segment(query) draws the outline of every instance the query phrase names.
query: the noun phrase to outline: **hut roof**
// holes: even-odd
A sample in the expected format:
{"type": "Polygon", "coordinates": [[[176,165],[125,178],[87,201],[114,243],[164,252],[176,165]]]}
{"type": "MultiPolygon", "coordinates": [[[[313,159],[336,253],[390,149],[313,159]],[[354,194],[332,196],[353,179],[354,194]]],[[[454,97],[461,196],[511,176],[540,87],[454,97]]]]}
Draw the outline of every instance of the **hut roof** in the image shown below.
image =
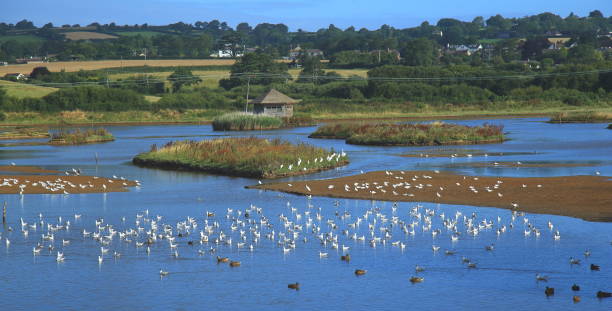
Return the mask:
{"type": "Polygon", "coordinates": [[[293,99],[278,91],[274,89],[270,89],[269,91],[260,96],[255,99],[250,101],[249,103],[254,104],[294,104],[300,102],[299,100],[293,99]]]}

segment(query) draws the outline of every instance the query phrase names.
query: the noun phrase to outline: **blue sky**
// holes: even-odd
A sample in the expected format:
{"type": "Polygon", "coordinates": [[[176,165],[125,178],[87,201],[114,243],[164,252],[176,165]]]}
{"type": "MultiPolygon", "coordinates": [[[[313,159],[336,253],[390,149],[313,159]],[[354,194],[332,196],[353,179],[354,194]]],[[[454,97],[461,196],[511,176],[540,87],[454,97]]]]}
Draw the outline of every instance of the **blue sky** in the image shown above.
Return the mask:
{"type": "Polygon", "coordinates": [[[307,30],[315,30],[333,24],[341,28],[352,26],[373,29],[385,24],[400,28],[416,26],[425,21],[435,24],[440,18],[449,17],[465,20],[471,20],[476,16],[483,16],[487,18],[498,13],[510,17],[520,17],[545,12],[551,12],[566,17],[571,11],[583,17],[596,8],[608,16],[612,10],[612,0],[517,0],[511,1],[489,0],[440,0],[436,1],[418,0],[295,0],[125,0],[30,0],[26,1],[6,0],[0,7],[0,21],[14,23],[25,18],[39,25],[49,22],[56,24],[87,24],[92,22],[126,24],[145,23],[157,25],[181,21],[192,23],[199,20],[204,21],[215,19],[226,21],[233,26],[244,21],[254,25],[264,22],[287,24],[292,31],[301,28],[307,30]]]}

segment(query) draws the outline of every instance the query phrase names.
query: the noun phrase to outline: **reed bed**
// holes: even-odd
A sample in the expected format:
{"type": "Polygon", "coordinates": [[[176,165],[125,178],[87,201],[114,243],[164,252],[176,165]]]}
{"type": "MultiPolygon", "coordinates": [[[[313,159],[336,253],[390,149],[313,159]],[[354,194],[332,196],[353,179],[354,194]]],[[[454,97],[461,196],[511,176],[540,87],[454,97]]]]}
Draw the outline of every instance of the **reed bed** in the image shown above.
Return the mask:
{"type": "Polygon", "coordinates": [[[52,135],[49,143],[53,145],[73,145],[93,143],[113,141],[114,137],[110,132],[103,128],[99,128],[97,129],[89,129],[84,131],[77,129],[73,131],[61,131],[52,135]]]}
{"type": "Polygon", "coordinates": [[[283,126],[283,122],[280,118],[269,116],[244,113],[228,113],[215,118],[212,124],[214,131],[232,131],[276,129],[283,126]]]}
{"type": "Polygon", "coordinates": [[[222,115],[214,118],[212,125],[214,131],[238,131],[261,130],[268,130],[288,127],[309,126],[314,124],[313,119],[309,116],[294,116],[286,118],[282,118],[258,114],[242,113],[237,113],[236,112],[222,115]]]}
{"type": "Polygon", "coordinates": [[[22,139],[26,139],[47,138],[51,136],[48,132],[39,130],[34,128],[22,127],[17,127],[1,131],[0,132],[0,140],[22,139]]]}
{"type": "Polygon", "coordinates": [[[322,138],[345,139],[348,144],[366,145],[398,145],[413,146],[436,145],[471,144],[502,142],[505,140],[503,132],[503,126],[484,124],[481,126],[467,126],[437,122],[431,123],[407,124],[385,123],[368,123],[364,124],[354,123],[341,123],[325,125],[318,128],[315,132],[310,135],[311,138],[322,138]]]}
{"type": "Polygon", "coordinates": [[[243,137],[239,138],[226,138],[210,140],[194,141],[189,140],[170,142],[159,148],[154,144],[149,152],[139,154],[133,159],[133,163],[143,166],[160,168],[199,171],[235,176],[262,178],[274,178],[286,176],[299,175],[330,169],[347,164],[348,160],[344,152],[329,151],[303,143],[297,145],[278,139],[271,140],[253,137],[243,137]]]}
{"type": "Polygon", "coordinates": [[[562,112],[554,114],[548,122],[551,123],[597,123],[601,122],[603,123],[612,121],[612,113],[600,112],[589,111],[585,112],[572,112],[570,113],[566,112],[562,112]]]}

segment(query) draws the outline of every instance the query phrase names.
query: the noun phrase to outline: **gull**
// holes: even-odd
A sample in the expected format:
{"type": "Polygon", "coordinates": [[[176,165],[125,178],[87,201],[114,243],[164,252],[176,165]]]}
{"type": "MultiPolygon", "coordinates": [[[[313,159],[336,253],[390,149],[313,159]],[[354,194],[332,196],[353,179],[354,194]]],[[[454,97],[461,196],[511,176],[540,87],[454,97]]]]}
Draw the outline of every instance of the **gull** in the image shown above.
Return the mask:
{"type": "Polygon", "coordinates": [[[539,273],[537,274],[536,275],[536,281],[542,281],[547,282],[548,280],[548,276],[540,275],[539,273]]]}
{"type": "Polygon", "coordinates": [[[320,258],[324,258],[328,257],[328,253],[324,252],[319,251],[321,252],[319,252],[319,256],[320,258]]]}
{"type": "Polygon", "coordinates": [[[103,257],[102,256],[98,256],[98,263],[101,264],[102,264],[103,260],[103,257]]]}
{"type": "Polygon", "coordinates": [[[160,276],[163,277],[168,275],[170,273],[167,271],[165,271],[161,269],[159,271],[160,276]]]}
{"type": "Polygon", "coordinates": [[[307,185],[305,185],[306,190],[310,192],[311,192],[311,188],[307,185]]]}
{"type": "Polygon", "coordinates": [[[58,250],[56,260],[58,262],[64,262],[65,258],[63,254],[64,253],[60,253],[58,250]]]}

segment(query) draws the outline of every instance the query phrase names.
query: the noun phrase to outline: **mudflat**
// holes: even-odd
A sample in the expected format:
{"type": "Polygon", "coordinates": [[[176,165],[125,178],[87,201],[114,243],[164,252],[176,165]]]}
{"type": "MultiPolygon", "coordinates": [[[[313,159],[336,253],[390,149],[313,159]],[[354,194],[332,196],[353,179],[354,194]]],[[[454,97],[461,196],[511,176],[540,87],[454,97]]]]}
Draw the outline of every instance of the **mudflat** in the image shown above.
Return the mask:
{"type": "Polygon", "coordinates": [[[513,209],[531,213],[560,215],[581,218],[589,221],[612,222],[612,182],[609,177],[598,176],[531,177],[527,178],[511,177],[469,176],[437,171],[376,171],[363,174],[333,179],[275,183],[250,186],[246,188],[272,190],[295,194],[357,199],[390,201],[428,202],[513,209]]]}

